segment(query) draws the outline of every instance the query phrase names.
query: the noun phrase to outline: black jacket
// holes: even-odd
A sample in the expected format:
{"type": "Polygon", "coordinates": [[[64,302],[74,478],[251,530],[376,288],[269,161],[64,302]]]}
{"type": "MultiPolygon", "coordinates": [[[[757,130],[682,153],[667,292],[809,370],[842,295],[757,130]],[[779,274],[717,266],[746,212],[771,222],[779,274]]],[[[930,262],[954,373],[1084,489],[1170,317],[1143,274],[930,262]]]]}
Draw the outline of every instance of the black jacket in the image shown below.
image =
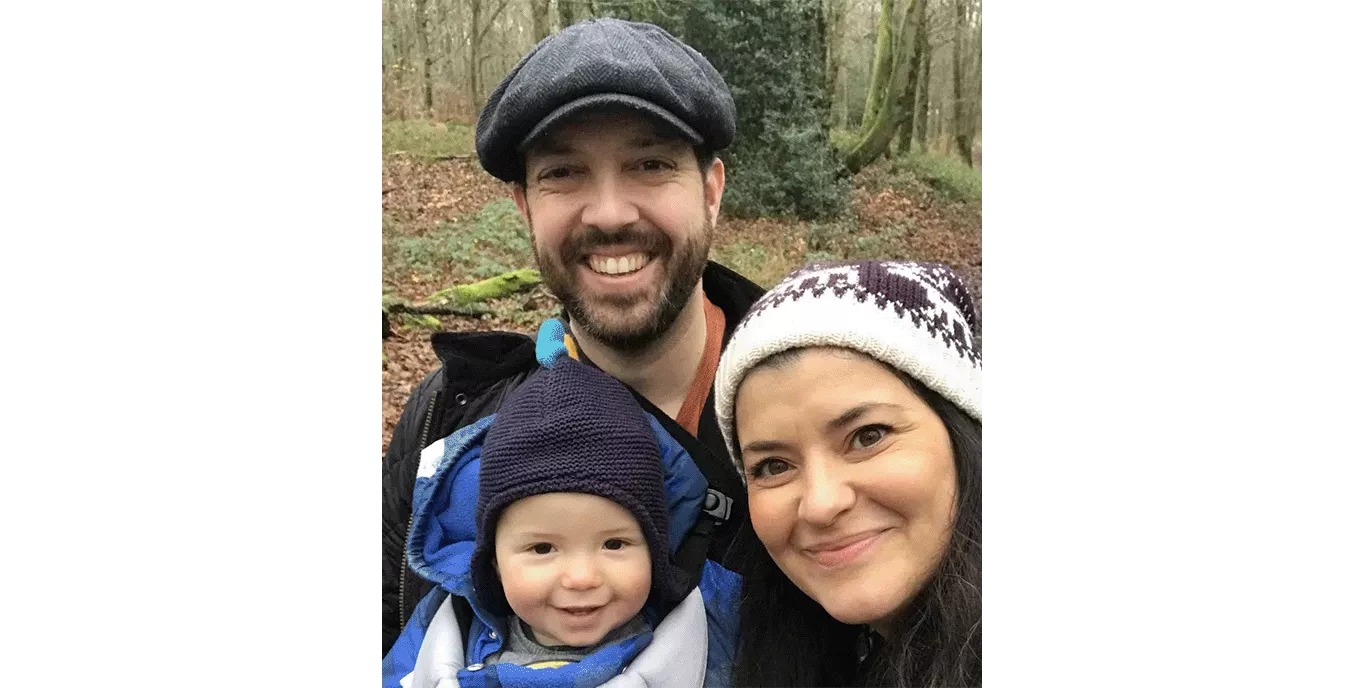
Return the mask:
{"type": "MultiPolygon", "coordinates": [[[[382,595],[383,655],[387,653],[419,600],[431,590],[431,584],[409,571],[405,555],[405,542],[412,517],[412,494],[421,451],[432,442],[497,411],[504,397],[537,367],[533,338],[521,334],[501,332],[444,332],[433,335],[432,344],[443,365],[425,378],[413,391],[397,425],[383,462],[382,541],[382,595]]],[[[708,512],[719,515],[701,520],[678,552],[678,564],[697,567],[706,556],[737,572],[740,557],[731,555],[730,545],[747,520],[744,488],[730,460],[714,415],[714,391],[707,398],[695,438],[637,393],[636,398],[690,454],[717,495],[707,496],[708,512]]],[[[725,313],[724,346],[728,343],[734,328],[764,290],[752,282],[715,262],[708,262],[703,274],[703,287],[708,298],[725,313]]]]}

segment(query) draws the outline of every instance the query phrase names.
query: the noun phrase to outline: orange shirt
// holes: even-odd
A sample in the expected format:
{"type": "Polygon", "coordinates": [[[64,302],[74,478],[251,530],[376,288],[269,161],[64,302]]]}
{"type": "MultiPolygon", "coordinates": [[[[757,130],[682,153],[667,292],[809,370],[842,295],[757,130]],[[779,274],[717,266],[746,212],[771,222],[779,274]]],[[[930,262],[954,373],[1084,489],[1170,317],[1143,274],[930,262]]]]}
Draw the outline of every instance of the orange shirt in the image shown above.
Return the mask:
{"type": "MultiPolygon", "coordinates": [[[[705,315],[706,335],[705,347],[696,373],[677,417],[676,422],[693,436],[697,436],[700,416],[710,393],[718,365],[726,323],[723,311],[702,294],[705,315]]],[[[577,360],[586,360],[573,337],[566,332],[564,340],[569,356],[577,360]]]]}
{"type": "Polygon", "coordinates": [[[719,361],[721,346],[725,328],[725,317],[723,311],[702,294],[706,323],[706,337],[705,348],[696,373],[686,398],[675,420],[693,436],[697,435],[700,416],[712,387],[719,361]]]}

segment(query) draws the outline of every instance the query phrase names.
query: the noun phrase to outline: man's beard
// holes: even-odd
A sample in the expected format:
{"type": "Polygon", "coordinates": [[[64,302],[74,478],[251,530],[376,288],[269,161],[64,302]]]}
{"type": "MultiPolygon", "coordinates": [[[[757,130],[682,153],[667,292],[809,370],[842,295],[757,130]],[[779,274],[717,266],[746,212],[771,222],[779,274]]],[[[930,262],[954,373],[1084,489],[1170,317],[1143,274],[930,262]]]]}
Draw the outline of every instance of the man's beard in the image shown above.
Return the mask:
{"type": "Polygon", "coordinates": [[[673,324],[687,303],[702,275],[712,240],[713,228],[707,216],[701,229],[680,246],[674,246],[670,237],[660,230],[642,231],[627,227],[616,233],[606,233],[591,227],[567,237],[557,257],[541,252],[534,239],[532,244],[543,282],[562,303],[571,325],[612,349],[630,353],[642,350],[663,336],[673,324]],[[600,248],[619,244],[633,246],[653,257],[650,262],[662,259],[663,274],[654,303],[648,303],[643,295],[593,297],[584,301],[576,271],[590,269],[583,261],[584,256],[600,248]],[[646,308],[647,317],[629,317],[646,308]],[[618,318],[613,315],[618,312],[624,314],[618,318]]]}

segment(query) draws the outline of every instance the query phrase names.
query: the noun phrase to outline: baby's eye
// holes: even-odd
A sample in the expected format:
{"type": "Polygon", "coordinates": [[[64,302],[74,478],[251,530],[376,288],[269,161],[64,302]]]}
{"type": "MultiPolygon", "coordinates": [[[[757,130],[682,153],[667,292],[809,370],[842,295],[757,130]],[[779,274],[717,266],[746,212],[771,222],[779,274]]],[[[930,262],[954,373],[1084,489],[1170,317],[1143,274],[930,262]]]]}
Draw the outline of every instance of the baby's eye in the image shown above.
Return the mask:
{"type": "Polygon", "coordinates": [[[530,551],[535,554],[542,555],[548,554],[553,550],[553,546],[548,543],[538,543],[531,546],[530,551]]]}
{"type": "Polygon", "coordinates": [[[604,541],[604,548],[608,550],[619,550],[626,546],[626,542],[617,538],[612,538],[604,541]]]}

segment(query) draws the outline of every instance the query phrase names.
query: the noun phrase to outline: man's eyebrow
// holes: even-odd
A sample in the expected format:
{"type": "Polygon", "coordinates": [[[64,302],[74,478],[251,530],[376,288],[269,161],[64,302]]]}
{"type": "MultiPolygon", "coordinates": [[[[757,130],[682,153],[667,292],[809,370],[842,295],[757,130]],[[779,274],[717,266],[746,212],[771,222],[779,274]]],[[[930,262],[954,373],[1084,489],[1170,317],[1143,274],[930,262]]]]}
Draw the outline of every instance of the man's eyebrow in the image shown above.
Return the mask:
{"type": "Polygon", "coordinates": [[[645,135],[632,138],[627,142],[630,147],[635,148],[672,147],[681,145],[682,140],[674,137],[655,135],[645,135]]]}
{"type": "Polygon", "coordinates": [[[574,148],[568,144],[554,139],[547,139],[540,142],[533,147],[532,153],[539,156],[552,155],[569,155],[577,152],[574,148]]]}

